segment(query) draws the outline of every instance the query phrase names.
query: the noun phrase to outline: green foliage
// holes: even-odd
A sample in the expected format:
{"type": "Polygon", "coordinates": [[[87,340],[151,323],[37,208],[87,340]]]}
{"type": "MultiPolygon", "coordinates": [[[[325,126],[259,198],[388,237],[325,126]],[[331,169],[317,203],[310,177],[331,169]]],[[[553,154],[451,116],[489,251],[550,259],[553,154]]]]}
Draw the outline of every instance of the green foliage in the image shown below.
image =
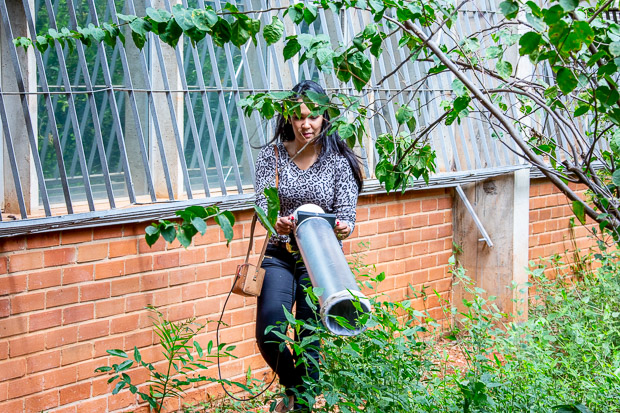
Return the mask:
{"type": "MultiPolygon", "coordinates": [[[[454,280],[465,291],[462,310],[457,310],[434,291],[447,316],[454,320],[453,327],[443,336],[441,326],[428,312],[415,310],[411,302],[428,302],[431,297],[424,291],[411,290],[411,299],[397,304],[383,300],[381,295],[371,298],[373,313],[362,320],[370,328],[356,337],[338,337],[329,333],[317,322],[304,323],[289,316],[289,322],[293,329],[311,328],[320,340],[321,375],[318,383],[306,378],[308,390],[298,396],[298,401],[313,407],[314,412],[537,412],[620,412],[620,405],[610,401],[620,399],[620,267],[618,251],[596,254],[596,272],[582,271],[564,279],[567,265],[558,258],[551,263],[556,272],[553,278],[546,278],[544,267],[532,264],[530,276],[533,283],[512,288],[535,288],[536,295],[530,298],[529,321],[519,323],[510,321],[511,315],[502,313],[484,290],[474,285],[452,258],[454,280]],[[465,359],[465,365],[455,364],[442,349],[446,346],[456,349],[465,359]],[[322,393],[322,402],[315,405],[317,393],[322,393]]],[[[287,338],[288,345],[302,354],[315,346],[311,341],[299,342],[287,338]]],[[[361,279],[364,286],[372,289],[385,275],[361,279]]]]}
{"type": "MultiPolygon", "coordinates": [[[[162,313],[150,305],[147,309],[152,313],[153,327],[159,341],[165,361],[163,368],[145,360],[136,346],[130,354],[118,349],[106,350],[109,355],[123,359],[119,364],[115,363],[111,366],[101,366],[94,371],[112,374],[107,383],[116,383],[111,394],[116,394],[126,387],[132,394],[136,394],[157,413],[161,412],[166,399],[173,397],[181,397],[184,393],[184,389],[199,383],[219,381],[213,378],[204,376],[201,372],[207,369],[213,358],[220,356],[225,357],[235,357],[230,352],[234,350],[235,346],[228,346],[223,343],[213,353],[213,342],[209,341],[206,352],[194,338],[204,329],[206,325],[197,324],[194,318],[178,322],[171,322],[165,319],[162,313]],[[145,369],[149,371],[148,392],[141,391],[132,381],[131,375],[132,367],[145,369]]],[[[231,384],[247,390],[246,386],[240,383],[221,380],[227,384],[231,384]]]]}

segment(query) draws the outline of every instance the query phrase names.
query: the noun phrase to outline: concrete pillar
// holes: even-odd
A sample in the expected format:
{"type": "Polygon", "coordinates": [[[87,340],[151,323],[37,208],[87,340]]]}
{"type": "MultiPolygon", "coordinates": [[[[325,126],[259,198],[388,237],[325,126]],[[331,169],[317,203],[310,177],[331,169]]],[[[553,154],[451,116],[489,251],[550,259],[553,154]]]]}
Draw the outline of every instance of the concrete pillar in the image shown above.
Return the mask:
{"type": "MultiPolygon", "coordinates": [[[[159,122],[175,200],[184,193],[183,174],[179,156],[186,156],[182,153],[178,153],[173,126],[173,120],[166,93],[154,93],[153,97],[159,122]]],[[[151,151],[151,158],[154,184],[157,198],[167,198],[168,194],[159,147],[156,143],[156,137],[154,128],[150,128],[149,138],[151,151]]],[[[175,50],[161,41],[162,52],[170,90],[182,90],[180,73],[176,58],[175,50]]],[[[150,61],[149,66],[151,70],[153,90],[164,90],[163,70],[159,62],[156,46],[154,42],[149,48],[150,61]]],[[[184,123],[184,95],[180,92],[172,93],[173,107],[181,140],[183,139],[184,123]]],[[[152,8],[165,8],[164,0],[156,0],[152,2],[152,8]]],[[[181,39],[177,46],[183,56],[183,44],[181,39]]],[[[182,4],[181,0],[172,0],[170,5],[182,4]]],[[[159,39],[153,40],[160,43],[159,39]]],[[[155,113],[150,115],[154,117],[155,113]]]]}
{"type": "MultiPolygon", "coordinates": [[[[123,127],[125,141],[133,184],[136,195],[142,195],[146,194],[148,190],[146,180],[146,175],[140,154],[139,137],[134,114],[131,104],[129,93],[125,94],[124,109],[125,115],[123,127]]],[[[134,88],[144,90],[148,89],[144,74],[140,55],[141,51],[137,48],[131,38],[131,29],[126,26],[125,33],[126,38],[125,49],[131,80],[134,88]]],[[[149,122],[149,108],[148,95],[145,93],[133,93],[135,99],[146,147],[156,144],[155,139],[150,139],[149,132],[151,130],[149,122]]],[[[136,15],[141,16],[146,16],[146,6],[144,1],[135,1],[136,15]]],[[[148,56],[149,49],[153,47],[151,42],[147,42],[142,51],[148,56]]],[[[122,12],[130,14],[126,9],[122,12]]]]}
{"type": "MultiPolygon", "coordinates": [[[[490,237],[494,247],[488,247],[486,242],[480,240],[481,235],[471,215],[460,198],[455,196],[453,219],[454,235],[454,242],[463,249],[458,258],[458,262],[477,286],[485,290],[487,296],[498,297],[495,301],[500,311],[514,315],[515,320],[523,320],[527,318],[527,288],[525,284],[528,280],[526,269],[528,262],[529,208],[529,168],[524,168],[507,175],[491,178],[463,187],[465,194],[490,237]]],[[[466,310],[461,302],[468,297],[461,285],[455,285],[453,292],[454,304],[461,310],[466,310]]]]}
{"type": "MultiPolygon", "coordinates": [[[[39,197],[38,188],[38,182],[28,138],[20,95],[4,95],[4,101],[15,152],[26,209],[28,214],[37,210],[39,197]]],[[[0,195],[2,199],[2,207],[5,213],[12,214],[19,214],[19,206],[11,168],[4,140],[2,128],[0,128],[2,160],[2,174],[0,195]]],[[[0,80],[3,92],[18,92],[17,81],[10,50],[14,46],[4,29],[4,24],[0,20],[0,80]]],[[[33,47],[26,51],[22,48],[17,49],[25,88],[25,92],[37,92],[36,65],[33,47]]],[[[14,37],[24,36],[31,37],[29,32],[23,4],[21,0],[5,0],[11,26],[14,37]]],[[[37,95],[29,95],[28,104],[35,134],[37,130],[37,95]]],[[[34,0],[29,0],[32,15],[34,15],[34,0]]]]}

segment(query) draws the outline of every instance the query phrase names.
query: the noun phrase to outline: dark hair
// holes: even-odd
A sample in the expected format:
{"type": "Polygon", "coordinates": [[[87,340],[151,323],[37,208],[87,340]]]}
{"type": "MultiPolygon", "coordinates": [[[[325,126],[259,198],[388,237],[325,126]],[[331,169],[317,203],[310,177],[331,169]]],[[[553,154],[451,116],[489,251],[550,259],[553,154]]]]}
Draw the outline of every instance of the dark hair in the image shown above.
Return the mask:
{"type": "MultiPolygon", "coordinates": [[[[322,127],[319,135],[314,144],[320,144],[326,153],[336,152],[345,157],[350,165],[356,182],[358,187],[358,192],[362,192],[363,180],[359,159],[355,153],[349,147],[344,140],[341,139],[336,131],[330,134],[328,132],[330,125],[330,117],[328,112],[324,112],[322,127]]],[[[278,142],[293,141],[295,138],[293,129],[290,121],[285,120],[283,115],[279,114],[277,118],[276,127],[274,137],[270,143],[278,142]]],[[[299,97],[304,96],[308,90],[325,95],[325,91],[320,85],[313,81],[309,80],[304,80],[293,87],[292,91],[299,97]]]]}

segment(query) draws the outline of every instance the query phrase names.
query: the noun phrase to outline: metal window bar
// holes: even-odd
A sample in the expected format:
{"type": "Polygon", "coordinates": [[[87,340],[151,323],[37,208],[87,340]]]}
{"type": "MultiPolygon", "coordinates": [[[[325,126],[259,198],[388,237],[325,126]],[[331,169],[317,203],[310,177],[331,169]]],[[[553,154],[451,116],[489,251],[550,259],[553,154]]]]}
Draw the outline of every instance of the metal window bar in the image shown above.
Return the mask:
{"type": "MultiPolygon", "coordinates": [[[[405,51],[391,39],[384,44],[384,54],[378,61],[368,88],[359,93],[354,90],[352,82],[340,83],[334,74],[326,75],[309,61],[297,66],[293,58],[284,62],[280,50],[284,42],[267,47],[262,39],[255,45],[247,45],[238,50],[229,45],[216,49],[209,37],[192,46],[187,39],[181,41],[186,50],[176,49],[174,57],[164,55],[160,41],[152,34],[145,50],[136,51],[136,68],[129,66],[127,50],[120,42],[112,49],[100,44],[94,54],[78,43],[77,56],[67,54],[67,48],[57,44],[43,53],[35,51],[40,93],[46,107],[40,106],[41,131],[45,130],[38,149],[29,113],[25,109],[24,124],[30,123],[29,139],[39,180],[39,190],[46,216],[51,214],[45,178],[54,185],[55,200],[63,199],[68,213],[75,212],[75,190],[83,188],[90,212],[104,196],[112,209],[124,197],[123,205],[159,201],[155,183],[155,171],[165,181],[168,200],[183,200],[183,194],[174,194],[168,159],[173,160],[182,177],[186,199],[194,198],[192,182],[203,187],[207,197],[213,197],[214,183],[224,197],[247,192],[242,183],[253,182],[254,147],[251,141],[257,134],[261,145],[266,143],[274,121],[267,122],[267,130],[256,112],[247,118],[237,104],[242,97],[257,90],[287,90],[280,69],[288,68],[290,82],[294,84],[302,78],[319,80],[328,91],[337,90],[362,97],[363,102],[383,114],[389,123],[379,117],[372,120],[369,135],[373,142],[390,127],[396,130],[395,105],[413,102],[419,112],[418,125],[427,125],[442,114],[437,103],[450,91],[452,77],[445,73],[431,77],[415,97],[410,89],[396,95],[403,85],[410,85],[432,66],[427,62],[406,62],[391,80],[381,85],[377,83],[386,73],[406,59],[405,51]],[[125,144],[126,127],[134,126],[141,159],[131,159],[125,144]],[[165,66],[171,58],[178,71],[180,90],[171,89],[165,66]],[[131,173],[144,174],[146,192],[138,197],[131,173]],[[161,69],[163,90],[154,90],[152,82],[156,72],[152,66],[156,61],[161,69]],[[172,118],[172,127],[162,131],[160,119],[164,113],[172,118]],[[134,86],[132,76],[140,75],[140,68],[144,79],[142,89],[134,86]],[[153,170],[155,148],[161,159],[160,171],[153,170]],[[105,192],[99,192],[92,187],[92,179],[105,184],[105,192]],[[185,111],[182,117],[172,97],[182,99],[185,111]],[[145,106],[138,108],[137,95],[145,96],[145,106]],[[95,150],[102,170],[96,173],[95,150]],[[155,101],[155,93],[163,93],[165,98],[155,101]],[[50,162],[52,143],[56,159],[50,162]],[[50,82],[47,76],[55,75],[57,69],[58,77],[50,82]],[[73,83],[69,82],[70,70],[74,70],[73,83]],[[42,159],[47,159],[46,170],[42,170],[42,159]],[[83,181],[80,188],[75,187],[76,179],[83,181]],[[90,153],[84,153],[91,141],[90,153]]],[[[440,171],[465,171],[483,168],[504,168],[519,161],[507,147],[500,151],[485,125],[469,119],[459,127],[464,132],[455,138],[456,126],[439,125],[428,137],[438,154],[440,171]]],[[[92,0],[72,0],[67,3],[57,0],[35,0],[36,15],[47,13],[49,27],[56,27],[59,21],[74,27],[82,20],[99,24],[99,15],[118,23],[116,8],[122,5],[128,14],[136,14],[134,0],[108,0],[102,9],[92,0]],[[80,11],[80,7],[88,7],[88,12],[80,11]]],[[[366,25],[363,12],[350,10],[338,15],[319,8],[319,17],[314,24],[295,28],[295,33],[323,33],[344,44],[366,25]]],[[[486,20],[475,19],[482,13],[489,21],[497,17],[483,9],[460,11],[466,20],[457,24],[461,32],[472,31],[472,24],[485,28],[486,20]]],[[[283,10],[256,15],[264,24],[270,23],[272,15],[283,19],[283,10]]],[[[266,8],[266,1],[238,0],[238,6],[249,11],[254,3],[266,8]]],[[[363,147],[364,168],[368,176],[374,165],[363,147]]],[[[37,28],[33,15],[27,18],[31,33],[37,28]]],[[[22,105],[30,94],[20,89],[22,105]]],[[[204,0],[188,0],[200,7],[204,7],[204,0]]],[[[221,9],[220,0],[211,3],[217,11],[221,9]]],[[[4,18],[3,24],[10,28],[11,22],[4,18]]],[[[9,126],[3,121],[5,136],[9,126]]],[[[169,11],[171,4],[167,0],[164,5],[169,11]]],[[[31,2],[22,0],[26,9],[31,2]]]]}

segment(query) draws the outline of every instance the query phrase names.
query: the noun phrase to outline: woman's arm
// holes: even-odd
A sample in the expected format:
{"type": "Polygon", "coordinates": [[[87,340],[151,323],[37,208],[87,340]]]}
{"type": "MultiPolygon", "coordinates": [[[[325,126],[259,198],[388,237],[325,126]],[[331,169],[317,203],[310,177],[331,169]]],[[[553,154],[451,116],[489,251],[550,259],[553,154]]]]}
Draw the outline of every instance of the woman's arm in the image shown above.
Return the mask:
{"type": "Polygon", "coordinates": [[[275,155],[273,146],[266,146],[260,151],[256,161],[255,173],[256,179],[255,192],[256,198],[255,203],[267,213],[267,200],[264,194],[264,189],[271,187],[275,187],[275,155]]]}
{"type": "Polygon", "coordinates": [[[349,230],[344,233],[342,238],[346,238],[354,229],[356,217],[356,210],[358,195],[358,188],[349,163],[346,158],[339,156],[336,165],[335,176],[334,203],[334,211],[339,222],[336,228],[337,234],[339,230],[338,227],[343,228],[343,225],[347,225],[349,230]]]}

